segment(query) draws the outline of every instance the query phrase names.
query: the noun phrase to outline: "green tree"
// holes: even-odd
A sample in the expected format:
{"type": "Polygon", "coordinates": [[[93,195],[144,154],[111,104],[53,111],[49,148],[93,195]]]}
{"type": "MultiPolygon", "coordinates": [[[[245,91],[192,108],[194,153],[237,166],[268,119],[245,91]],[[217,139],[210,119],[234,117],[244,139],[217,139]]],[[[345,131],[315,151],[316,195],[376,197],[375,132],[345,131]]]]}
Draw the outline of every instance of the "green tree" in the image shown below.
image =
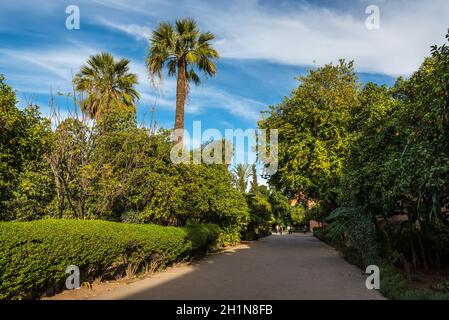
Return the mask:
{"type": "Polygon", "coordinates": [[[23,111],[18,108],[15,94],[11,87],[6,84],[4,76],[0,75],[0,199],[0,220],[28,220],[37,218],[45,215],[47,206],[52,199],[53,189],[50,171],[44,160],[45,155],[50,151],[52,135],[49,121],[41,117],[37,107],[29,105],[23,111]]]}
{"type": "Polygon", "coordinates": [[[183,207],[189,212],[188,216],[190,220],[197,222],[206,222],[216,224],[224,228],[229,227],[235,228],[241,232],[249,219],[248,207],[244,195],[238,190],[232,187],[232,178],[226,165],[222,164],[218,165],[210,165],[202,164],[195,166],[187,165],[184,169],[182,186],[185,186],[185,201],[183,201],[183,207]]]}
{"type": "Polygon", "coordinates": [[[252,180],[250,186],[250,192],[255,195],[258,195],[259,191],[258,177],[257,172],[256,164],[253,164],[251,167],[251,176],[252,180]]]}
{"type": "Polygon", "coordinates": [[[182,226],[191,223],[215,223],[221,227],[240,231],[247,220],[248,210],[244,196],[232,187],[231,176],[226,165],[186,164],[173,164],[170,158],[171,146],[169,131],[163,130],[156,132],[144,127],[139,127],[132,121],[113,119],[113,113],[110,113],[97,123],[92,136],[94,143],[89,167],[83,171],[89,178],[88,198],[86,206],[90,217],[118,221],[138,223],[154,223],[162,225],[182,226]]]}
{"type": "Polygon", "coordinates": [[[250,214],[249,222],[246,227],[244,238],[248,240],[256,240],[271,233],[271,225],[274,220],[271,206],[267,198],[261,196],[257,196],[250,194],[246,195],[250,214]]]}
{"type": "Polygon", "coordinates": [[[88,198],[89,184],[89,180],[87,176],[88,170],[91,166],[91,154],[93,150],[93,141],[92,128],[84,121],[74,118],[69,117],[61,122],[55,130],[52,152],[46,156],[46,160],[52,172],[55,186],[55,196],[54,200],[55,212],[58,218],[68,217],[84,219],[87,214],[86,202],[88,198]]]}
{"type": "MultiPolygon", "coordinates": [[[[449,46],[445,45],[432,47],[431,56],[425,60],[419,70],[406,80],[399,78],[393,88],[389,89],[371,84],[366,85],[360,95],[360,103],[356,116],[356,133],[349,148],[350,152],[344,164],[340,204],[351,208],[337,211],[331,216],[338,217],[342,212],[348,222],[343,224],[334,218],[331,229],[345,231],[344,225],[353,230],[359,229],[357,237],[366,237],[371,224],[375,223],[377,236],[380,241],[383,256],[397,263],[428,267],[449,261],[449,230],[447,215],[449,199],[449,128],[449,46]],[[402,218],[401,222],[393,223],[394,219],[399,214],[402,218]],[[346,216],[348,212],[358,213],[354,217],[346,216]],[[359,218],[363,212],[364,219],[359,218]]],[[[367,248],[362,248],[361,252],[365,252],[367,248]]]]}
{"type": "MultiPolygon", "coordinates": [[[[353,207],[368,206],[372,212],[389,212],[391,202],[386,198],[393,196],[392,192],[384,192],[391,187],[392,179],[401,167],[394,160],[398,152],[402,152],[401,147],[403,143],[404,136],[400,134],[403,119],[400,114],[404,112],[404,105],[394,99],[390,90],[385,87],[380,87],[369,82],[363,89],[359,95],[360,105],[353,117],[353,125],[356,132],[353,136],[349,150],[349,155],[345,161],[342,183],[343,190],[340,195],[340,205],[353,207]]],[[[395,191],[396,195],[402,193],[399,189],[395,191]]]]}
{"type": "Polygon", "coordinates": [[[267,186],[263,185],[260,185],[258,188],[258,195],[263,198],[268,198],[270,194],[270,191],[267,186]]]}
{"type": "Polygon", "coordinates": [[[20,155],[18,147],[22,138],[23,115],[16,106],[17,103],[16,96],[12,88],[5,83],[5,77],[0,74],[0,125],[2,129],[0,132],[0,144],[1,148],[0,159],[0,200],[3,208],[0,208],[3,217],[6,215],[4,206],[4,202],[12,197],[12,193],[17,185],[17,175],[22,165],[22,156],[20,155]]]}
{"type": "Polygon", "coordinates": [[[112,109],[118,109],[133,113],[136,113],[136,102],[140,97],[139,93],[135,90],[135,86],[138,82],[137,75],[129,72],[129,65],[130,61],[126,59],[115,61],[111,53],[103,53],[91,56],[87,62],[87,65],[83,66],[78,74],[74,78],[75,89],[84,94],[85,96],[81,103],[81,108],[90,118],[98,120],[102,115],[108,112],[112,109]]]}
{"type": "Polygon", "coordinates": [[[248,185],[248,180],[251,175],[250,166],[247,164],[237,164],[232,169],[233,181],[234,185],[240,192],[245,193],[248,185]]]}
{"type": "MultiPolygon", "coordinates": [[[[161,22],[156,30],[154,30],[150,41],[150,47],[147,62],[149,73],[152,78],[157,77],[161,80],[165,65],[167,67],[169,76],[177,76],[176,108],[175,123],[175,129],[184,129],[184,108],[189,89],[189,83],[192,82],[197,85],[200,83],[200,78],[197,73],[196,69],[202,72],[207,76],[215,76],[217,70],[214,60],[218,58],[219,54],[212,46],[210,42],[216,38],[211,32],[200,33],[196,21],[189,18],[176,20],[175,26],[166,22],[161,22]]],[[[183,141],[182,136],[179,141],[183,141]]]]}
{"type": "Polygon", "coordinates": [[[279,192],[275,190],[272,190],[268,199],[271,206],[272,212],[276,223],[287,224],[292,223],[292,219],[291,215],[292,211],[292,207],[290,205],[287,197],[283,195],[279,192]]]}
{"type": "Polygon", "coordinates": [[[329,64],[312,71],[306,76],[299,78],[300,84],[298,88],[278,106],[270,107],[270,112],[267,118],[259,123],[261,129],[279,129],[279,170],[269,178],[269,183],[284,193],[290,198],[296,198],[305,197],[319,200],[322,207],[335,207],[337,191],[342,172],[343,162],[348,152],[348,142],[351,135],[351,125],[352,112],[358,105],[358,94],[359,86],[352,62],[347,63],[343,60],[336,66],[329,64]]]}

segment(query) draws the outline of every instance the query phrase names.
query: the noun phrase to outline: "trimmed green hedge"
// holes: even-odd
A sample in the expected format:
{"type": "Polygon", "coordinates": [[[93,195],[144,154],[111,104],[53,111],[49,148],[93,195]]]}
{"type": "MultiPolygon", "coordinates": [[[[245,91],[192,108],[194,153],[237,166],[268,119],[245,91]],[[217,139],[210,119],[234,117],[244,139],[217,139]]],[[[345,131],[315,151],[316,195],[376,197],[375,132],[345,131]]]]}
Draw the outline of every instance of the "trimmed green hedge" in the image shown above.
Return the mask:
{"type": "Polygon", "coordinates": [[[59,220],[52,219],[29,222],[0,222],[0,299],[12,299],[37,298],[50,290],[54,292],[62,289],[68,275],[64,272],[69,265],[77,265],[80,269],[82,282],[91,281],[99,277],[119,277],[127,272],[135,273],[146,268],[151,270],[164,267],[174,262],[186,260],[201,252],[205,251],[214,244],[220,232],[216,225],[206,225],[190,226],[185,228],[165,227],[154,225],[139,225],[101,221],[59,220]]]}

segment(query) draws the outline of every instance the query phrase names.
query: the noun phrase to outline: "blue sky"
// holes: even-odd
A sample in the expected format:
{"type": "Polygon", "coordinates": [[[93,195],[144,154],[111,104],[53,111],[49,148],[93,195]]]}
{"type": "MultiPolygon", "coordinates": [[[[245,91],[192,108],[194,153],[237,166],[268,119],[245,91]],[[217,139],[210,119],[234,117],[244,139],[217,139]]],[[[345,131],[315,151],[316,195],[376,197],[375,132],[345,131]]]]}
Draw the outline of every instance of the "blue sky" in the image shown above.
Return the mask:
{"type": "MultiPolygon", "coordinates": [[[[168,128],[173,126],[175,102],[175,79],[166,79],[158,89],[150,86],[144,63],[148,45],[148,37],[159,22],[187,16],[196,18],[202,31],[212,31],[217,37],[215,44],[222,57],[218,63],[218,77],[205,81],[199,88],[193,88],[186,108],[186,128],[191,129],[193,120],[200,120],[204,129],[255,128],[261,110],[279,102],[298,84],[294,78],[312,68],[343,58],[354,60],[362,82],[370,81],[390,85],[398,75],[408,75],[417,68],[428,53],[430,45],[442,42],[449,26],[449,0],[422,1],[417,0],[289,1],[248,0],[230,1],[118,0],[35,0],[2,1],[0,8],[0,72],[6,75],[8,83],[16,89],[22,105],[31,102],[41,105],[43,114],[48,113],[49,96],[50,90],[66,92],[71,90],[70,76],[76,73],[90,55],[103,51],[110,51],[117,57],[126,57],[132,61],[132,71],[139,75],[139,90],[142,96],[139,106],[139,120],[155,105],[158,124],[168,128]],[[65,10],[68,5],[78,5],[81,13],[81,30],[66,30],[65,23],[67,16],[65,10]],[[380,7],[380,30],[371,31],[365,28],[366,8],[371,3],[380,7]]],[[[60,99],[59,104],[63,110],[70,104],[60,99]]]]}

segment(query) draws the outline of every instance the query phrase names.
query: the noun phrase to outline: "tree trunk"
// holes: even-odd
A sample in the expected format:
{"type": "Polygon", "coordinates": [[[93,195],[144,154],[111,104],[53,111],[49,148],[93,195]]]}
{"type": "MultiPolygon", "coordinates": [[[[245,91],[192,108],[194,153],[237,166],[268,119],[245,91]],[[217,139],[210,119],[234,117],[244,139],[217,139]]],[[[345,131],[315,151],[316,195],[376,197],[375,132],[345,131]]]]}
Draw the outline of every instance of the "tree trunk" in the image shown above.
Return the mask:
{"type": "MultiPolygon", "coordinates": [[[[177,130],[184,130],[184,110],[187,91],[186,67],[186,62],[181,60],[178,64],[177,90],[176,97],[176,106],[175,125],[174,129],[177,130]]],[[[184,142],[183,141],[184,136],[182,131],[177,134],[178,138],[179,139],[174,141],[175,144],[184,142]]]]}

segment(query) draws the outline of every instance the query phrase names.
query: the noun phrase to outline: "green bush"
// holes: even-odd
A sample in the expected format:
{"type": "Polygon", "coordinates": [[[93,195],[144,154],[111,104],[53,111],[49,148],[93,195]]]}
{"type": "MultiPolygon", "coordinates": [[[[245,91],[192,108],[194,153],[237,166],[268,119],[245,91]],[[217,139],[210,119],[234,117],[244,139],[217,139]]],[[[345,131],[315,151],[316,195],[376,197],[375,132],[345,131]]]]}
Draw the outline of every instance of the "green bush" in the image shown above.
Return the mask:
{"type": "Polygon", "coordinates": [[[324,227],[316,227],[318,228],[314,228],[313,231],[314,236],[320,240],[331,245],[331,241],[328,239],[327,234],[324,227]]]}
{"type": "Polygon", "coordinates": [[[250,217],[249,222],[245,229],[242,233],[242,238],[245,240],[256,240],[262,237],[266,236],[270,234],[271,226],[270,224],[273,219],[272,210],[271,206],[267,198],[261,196],[247,195],[247,201],[250,213],[250,217]]]}
{"type": "Polygon", "coordinates": [[[325,220],[330,224],[318,235],[325,238],[334,245],[345,251],[346,256],[349,256],[351,261],[359,266],[364,267],[376,263],[379,257],[378,252],[376,230],[375,226],[370,216],[361,208],[338,208],[331,213],[325,220]]]}
{"type": "Polygon", "coordinates": [[[380,281],[381,291],[384,296],[390,299],[397,300],[449,300],[449,293],[442,290],[438,292],[430,288],[415,288],[411,287],[400,270],[386,263],[382,263],[380,266],[380,281]]]}
{"type": "Polygon", "coordinates": [[[216,241],[217,247],[221,248],[234,245],[240,242],[241,238],[241,236],[240,232],[238,228],[222,228],[220,233],[216,241]]]}
{"type": "Polygon", "coordinates": [[[30,222],[0,222],[0,299],[38,298],[49,290],[60,291],[68,275],[64,272],[69,265],[77,265],[80,269],[82,282],[91,281],[100,277],[121,276],[126,273],[133,274],[141,270],[158,269],[177,261],[184,261],[205,250],[215,243],[220,231],[216,225],[200,225],[183,228],[117,223],[101,221],[59,220],[41,220],[30,222]]]}
{"type": "Polygon", "coordinates": [[[432,289],[430,286],[426,287],[414,288],[412,281],[408,281],[401,270],[388,261],[379,256],[376,252],[375,240],[373,240],[374,234],[374,227],[369,219],[358,214],[359,210],[341,208],[336,210],[329,216],[331,223],[328,227],[314,229],[314,235],[319,239],[329,244],[334,246],[341,251],[348,262],[357,266],[364,270],[368,264],[377,264],[380,268],[380,290],[383,295],[389,299],[398,300],[445,300],[449,299],[449,293],[446,287],[447,283],[443,282],[436,285],[432,289]]]}

